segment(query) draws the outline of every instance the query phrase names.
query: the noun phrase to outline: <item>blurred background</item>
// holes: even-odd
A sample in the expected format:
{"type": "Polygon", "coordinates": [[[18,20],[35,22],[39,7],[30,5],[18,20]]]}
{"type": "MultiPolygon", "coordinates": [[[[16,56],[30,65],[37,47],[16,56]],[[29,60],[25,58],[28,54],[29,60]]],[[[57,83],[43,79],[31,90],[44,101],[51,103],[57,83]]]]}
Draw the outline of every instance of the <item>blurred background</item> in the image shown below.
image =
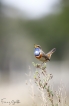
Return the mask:
{"type": "Polygon", "coordinates": [[[47,70],[51,73],[52,73],[54,77],[53,80],[54,86],[57,87],[60,83],[61,79],[62,81],[62,82],[66,88],[66,90],[69,98],[69,0],[1,0],[0,3],[0,98],[7,98],[7,100],[11,100],[14,99],[14,100],[18,99],[23,101],[17,106],[28,106],[30,105],[26,103],[31,101],[27,98],[29,97],[28,88],[25,84],[25,81],[27,78],[25,74],[25,73],[29,73],[29,66],[33,68],[33,73],[35,70],[32,65],[32,62],[40,63],[39,61],[35,59],[34,54],[34,44],[39,44],[46,53],[50,50],[55,47],[56,48],[56,52],[52,55],[51,61],[47,63],[47,70]]]}

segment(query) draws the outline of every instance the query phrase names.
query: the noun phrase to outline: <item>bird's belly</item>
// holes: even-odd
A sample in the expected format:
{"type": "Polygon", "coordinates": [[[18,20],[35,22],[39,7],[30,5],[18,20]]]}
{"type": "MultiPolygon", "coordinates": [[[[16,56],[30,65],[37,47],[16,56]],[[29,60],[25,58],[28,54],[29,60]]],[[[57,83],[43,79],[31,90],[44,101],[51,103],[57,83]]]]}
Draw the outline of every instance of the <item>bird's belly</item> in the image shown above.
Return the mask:
{"type": "Polygon", "coordinates": [[[47,60],[43,57],[42,57],[38,60],[45,62],[47,60]]]}

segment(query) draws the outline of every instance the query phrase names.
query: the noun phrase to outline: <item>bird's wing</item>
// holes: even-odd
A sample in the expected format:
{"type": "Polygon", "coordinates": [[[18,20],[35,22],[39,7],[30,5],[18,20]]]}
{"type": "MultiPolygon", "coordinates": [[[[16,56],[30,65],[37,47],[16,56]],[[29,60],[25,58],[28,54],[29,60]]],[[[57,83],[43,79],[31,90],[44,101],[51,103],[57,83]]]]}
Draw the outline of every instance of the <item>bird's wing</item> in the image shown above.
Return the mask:
{"type": "Polygon", "coordinates": [[[56,51],[56,48],[53,48],[51,51],[46,54],[50,60],[52,54],[56,51]]]}
{"type": "Polygon", "coordinates": [[[50,60],[48,56],[41,50],[41,52],[40,52],[42,56],[43,57],[47,60],[50,60]]]}

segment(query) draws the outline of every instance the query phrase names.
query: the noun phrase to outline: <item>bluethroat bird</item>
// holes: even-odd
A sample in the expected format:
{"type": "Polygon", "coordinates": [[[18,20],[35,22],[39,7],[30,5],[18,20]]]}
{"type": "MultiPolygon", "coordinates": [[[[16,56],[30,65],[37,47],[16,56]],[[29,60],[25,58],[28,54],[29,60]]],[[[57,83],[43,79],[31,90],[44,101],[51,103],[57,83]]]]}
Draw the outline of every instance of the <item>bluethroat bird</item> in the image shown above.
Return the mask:
{"type": "Polygon", "coordinates": [[[50,61],[51,56],[56,50],[56,48],[54,48],[46,54],[45,54],[41,48],[41,46],[39,45],[35,45],[34,48],[35,48],[34,53],[35,57],[44,63],[45,62],[50,61]]]}

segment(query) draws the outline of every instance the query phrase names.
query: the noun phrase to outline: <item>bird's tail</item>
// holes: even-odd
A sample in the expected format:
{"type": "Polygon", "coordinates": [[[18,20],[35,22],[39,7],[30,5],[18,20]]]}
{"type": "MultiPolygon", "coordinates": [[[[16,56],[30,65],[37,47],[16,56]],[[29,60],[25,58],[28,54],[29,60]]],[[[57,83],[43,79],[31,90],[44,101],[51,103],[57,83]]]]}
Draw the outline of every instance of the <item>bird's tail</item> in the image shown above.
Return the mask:
{"type": "Polygon", "coordinates": [[[56,48],[53,48],[51,51],[46,54],[50,60],[52,54],[56,51],[56,48]]]}

